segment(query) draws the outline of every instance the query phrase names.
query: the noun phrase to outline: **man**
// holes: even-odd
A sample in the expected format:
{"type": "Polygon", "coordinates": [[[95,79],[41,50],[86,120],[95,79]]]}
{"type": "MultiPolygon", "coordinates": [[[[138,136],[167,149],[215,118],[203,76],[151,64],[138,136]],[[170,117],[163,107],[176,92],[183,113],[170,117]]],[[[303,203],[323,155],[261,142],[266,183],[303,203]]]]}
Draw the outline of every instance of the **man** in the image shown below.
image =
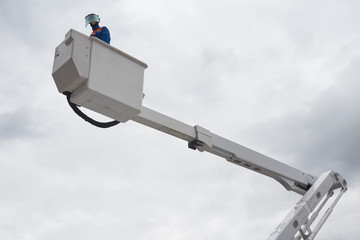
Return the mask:
{"type": "Polygon", "coordinates": [[[110,33],[107,27],[104,26],[102,27],[99,26],[100,19],[99,16],[93,13],[88,15],[85,18],[85,26],[87,27],[88,23],[89,24],[91,25],[93,31],[91,35],[90,36],[92,37],[96,37],[101,40],[109,44],[110,44],[110,33]]]}

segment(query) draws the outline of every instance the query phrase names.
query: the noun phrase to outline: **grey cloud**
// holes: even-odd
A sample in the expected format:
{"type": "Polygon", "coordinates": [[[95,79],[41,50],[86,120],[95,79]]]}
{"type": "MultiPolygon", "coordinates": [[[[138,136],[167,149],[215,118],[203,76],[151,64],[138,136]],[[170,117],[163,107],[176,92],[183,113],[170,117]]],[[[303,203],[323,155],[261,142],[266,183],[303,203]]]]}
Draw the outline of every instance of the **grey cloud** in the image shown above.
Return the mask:
{"type": "MultiPolygon", "coordinates": [[[[256,142],[272,152],[279,152],[282,156],[291,158],[296,164],[304,170],[318,174],[322,172],[331,169],[337,170],[350,177],[355,177],[360,170],[359,158],[360,154],[359,144],[360,142],[360,104],[360,84],[359,80],[360,74],[360,58],[354,58],[347,68],[339,76],[336,84],[321,94],[303,111],[293,112],[290,114],[255,126],[248,130],[247,133],[254,132],[257,137],[256,142]]],[[[286,162],[286,159],[281,159],[286,162]]]]}
{"type": "MultiPolygon", "coordinates": [[[[0,222],[0,232],[4,239],[24,238],[41,239],[74,239],[80,236],[90,239],[108,238],[146,239],[171,238],[237,239],[241,236],[253,239],[264,239],[276,226],[298,199],[272,180],[228,163],[214,156],[187,150],[186,143],[130,122],[108,130],[93,129],[71,112],[63,96],[59,95],[50,76],[54,50],[70,27],[86,33],[92,30],[83,26],[83,16],[90,12],[96,12],[103,16],[103,21],[111,30],[114,46],[148,63],[145,79],[145,106],[190,124],[199,124],[224,137],[241,137],[239,143],[310,173],[317,174],[333,168],[347,177],[356,177],[358,171],[359,113],[359,60],[354,58],[350,65],[349,60],[359,54],[359,44],[354,38],[358,31],[356,7],[351,12],[348,3],[333,1],[316,3],[309,1],[299,4],[288,1],[273,3],[245,1],[208,2],[182,1],[175,4],[171,1],[78,1],[74,3],[67,0],[57,3],[53,1],[0,1],[0,9],[7,9],[0,18],[7,27],[1,65],[2,74],[0,103],[0,142],[11,142],[1,146],[1,211],[5,217],[0,222]],[[328,87],[327,83],[317,85],[310,84],[305,72],[313,71],[311,76],[318,76],[333,66],[338,68],[325,75],[330,75],[349,64],[337,78],[337,84],[320,94],[305,105],[303,96],[307,93],[313,97],[319,94],[310,87],[328,87]],[[337,24],[335,28],[327,27],[321,16],[337,24]],[[238,125],[243,134],[235,134],[238,125]],[[247,128],[254,118],[254,126],[247,128]],[[343,49],[336,54],[342,44],[343,49]]],[[[357,203],[358,189],[352,187],[345,197],[354,201],[340,203],[332,219],[358,220],[358,214],[353,211],[357,203]]],[[[358,230],[350,224],[330,221],[327,226],[334,231],[332,235],[324,229],[318,239],[328,239],[335,236],[349,240],[358,230]],[[347,227],[350,231],[338,231],[347,227]]],[[[349,180],[350,186],[360,181],[349,180]]]]}
{"type": "Polygon", "coordinates": [[[36,121],[33,117],[33,115],[26,110],[24,111],[16,110],[14,111],[0,114],[0,141],[4,141],[23,138],[28,138],[38,136],[40,132],[38,130],[36,121]]]}

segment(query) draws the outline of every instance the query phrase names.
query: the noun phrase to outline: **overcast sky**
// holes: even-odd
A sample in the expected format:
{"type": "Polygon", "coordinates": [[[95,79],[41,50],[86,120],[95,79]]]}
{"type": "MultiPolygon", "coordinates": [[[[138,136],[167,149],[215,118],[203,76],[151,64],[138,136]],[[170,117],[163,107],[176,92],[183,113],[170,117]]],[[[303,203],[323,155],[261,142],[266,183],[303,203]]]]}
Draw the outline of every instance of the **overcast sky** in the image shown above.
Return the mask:
{"type": "Polygon", "coordinates": [[[207,153],[189,150],[186,142],[131,121],[109,129],[99,129],[88,124],[74,114],[67,104],[65,97],[58,92],[51,75],[55,47],[63,41],[66,32],[72,28],[86,34],[91,34],[91,28],[84,27],[84,16],[93,12],[100,15],[101,23],[109,28],[114,46],[150,65],[145,72],[145,106],[192,125],[200,125],[217,134],[316,176],[333,168],[348,180],[349,189],[337,206],[316,239],[321,240],[338,239],[347,240],[358,239],[360,216],[360,146],[360,2],[356,0],[297,1],[287,0],[264,1],[244,0],[125,0],[99,1],[0,0],[0,20],[2,24],[0,58],[0,238],[6,240],[68,240],[163,239],[180,240],[191,239],[214,240],[250,239],[265,240],[302,196],[286,191],[280,184],[272,179],[229,163],[223,159],[207,153]]]}

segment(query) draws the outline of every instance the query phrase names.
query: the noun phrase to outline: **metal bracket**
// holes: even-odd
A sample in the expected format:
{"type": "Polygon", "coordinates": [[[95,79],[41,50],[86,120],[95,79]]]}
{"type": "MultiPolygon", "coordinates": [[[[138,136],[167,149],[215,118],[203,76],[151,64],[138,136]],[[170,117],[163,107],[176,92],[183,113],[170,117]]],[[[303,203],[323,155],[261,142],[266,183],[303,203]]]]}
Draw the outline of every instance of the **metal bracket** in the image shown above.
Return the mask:
{"type": "Polygon", "coordinates": [[[195,150],[198,148],[196,147],[201,147],[203,146],[203,142],[200,141],[196,139],[188,143],[188,147],[191,149],[195,150]]]}
{"type": "Polygon", "coordinates": [[[188,147],[194,150],[198,149],[198,150],[202,152],[206,149],[204,148],[211,148],[212,146],[212,133],[208,130],[200,126],[196,125],[195,127],[196,139],[188,143],[188,147]]]}

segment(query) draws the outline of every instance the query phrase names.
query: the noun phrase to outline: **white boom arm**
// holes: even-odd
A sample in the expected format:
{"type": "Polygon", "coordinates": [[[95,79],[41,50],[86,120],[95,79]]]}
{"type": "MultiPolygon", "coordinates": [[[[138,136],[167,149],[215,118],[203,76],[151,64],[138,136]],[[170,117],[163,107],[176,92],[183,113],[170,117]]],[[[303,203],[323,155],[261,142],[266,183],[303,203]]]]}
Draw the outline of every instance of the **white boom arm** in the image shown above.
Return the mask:
{"type": "Polygon", "coordinates": [[[199,126],[194,127],[186,124],[150,109],[143,107],[141,113],[133,118],[132,120],[187,141],[190,148],[209,152],[224,158],[230,162],[268,176],[273,178],[282,184],[287,190],[291,190],[300,194],[304,194],[316,180],[316,177],[310,175],[252,150],[226,139],[212,133],[208,130],[199,126]]]}
{"type": "Polygon", "coordinates": [[[205,151],[224,158],[230,162],[275,179],[287,189],[303,195],[301,199],[276,229],[269,237],[268,240],[310,239],[314,238],[328,217],[341,196],[347,189],[347,185],[342,176],[333,171],[325,172],[318,178],[247,148],[243,146],[219,136],[200,126],[191,126],[150,109],[142,106],[144,69],[148,68],[146,64],[115,48],[95,38],[90,38],[72,29],[66,35],[64,41],[56,48],[52,75],[60,93],[70,93],[69,98],[72,103],[87,108],[121,122],[131,120],[166,133],[186,141],[189,148],[205,151]],[[313,230],[309,227],[317,217],[327,201],[336,189],[339,189],[339,194],[313,230]]]}
{"type": "Polygon", "coordinates": [[[343,193],[347,190],[347,184],[341,175],[333,171],[329,171],[324,173],[318,178],[280,162],[226,139],[211,133],[211,132],[199,126],[192,127],[176,120],[156,112],[150,109],[143,107],[143,111],[131,120],[153,128],[189,142],[189,147],[191,148],[209,152],[224,158],[230,162],[268,176],[273,178],[279,182],[287,189],[298,193],[304,195],[277,228],[270,236],[267,240],[286,240],[293,239],[296,235],[296,240],[305,239],[314,239],[314,238],[330,214],[343,193]],[[335,189],[341,189],[333,203],[313,230],[310,227],[331,196],[332,198],[335,189]]]}

